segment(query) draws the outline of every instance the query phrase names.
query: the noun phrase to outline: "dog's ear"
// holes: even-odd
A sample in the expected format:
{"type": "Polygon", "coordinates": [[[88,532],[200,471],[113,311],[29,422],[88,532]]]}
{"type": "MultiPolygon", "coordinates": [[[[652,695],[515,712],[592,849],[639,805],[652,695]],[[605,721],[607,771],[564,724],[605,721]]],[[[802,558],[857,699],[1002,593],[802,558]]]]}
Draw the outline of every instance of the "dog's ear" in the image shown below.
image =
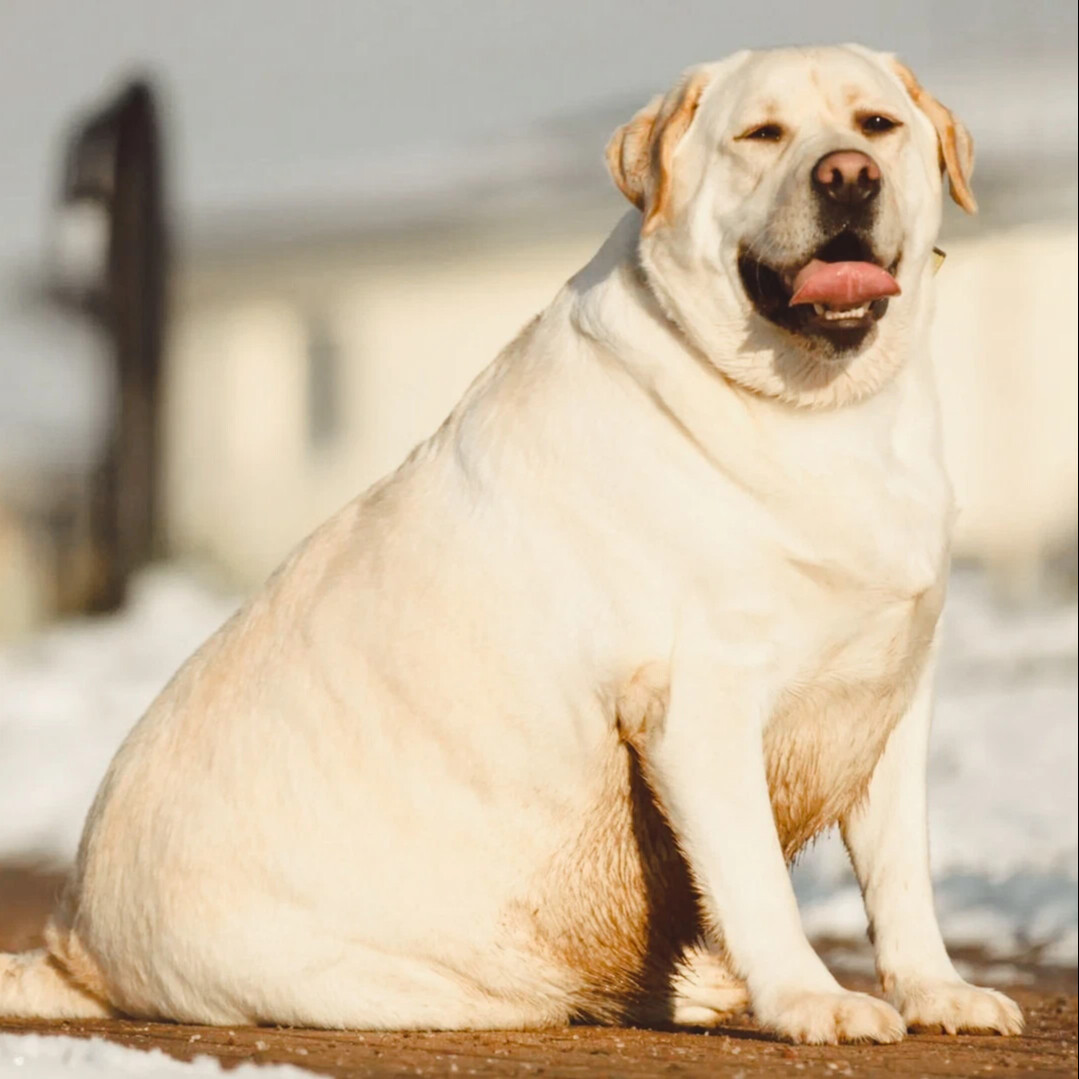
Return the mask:
{"type": "Polygon", "coordinates": [[[643,211],[645,204],[647,175],[649,167],[652,135],[664,97],[659,94],[628,122],[617,129],[608,142],[605,153],[608,169],[617,187],[634,206],[643,211]]]}
{"type": "Polygon", "coordinates": [[[893,57],[892,67],[916,106],[921,109],[930,120],[937,133],[940,167],[947,172],[952,199],[969,214],[977,213],[977,204],[970,185],[974,159],[973,141],[966,128],[953,113],[922,87],[910,69],[893,57]]]}
{"type": "Polygon", "coordinates": [[[658,96],[614,133],[606,148],[607,165],[615,183],[629,201],[643,212],[642,234],[648,234],[662,221],[668,208],[672,189],[673,159],[679,143],[688,130],[696,113],[702,94],[709,81],[709,73],[704,69],[690,69],[668,94],[658,96]]]}

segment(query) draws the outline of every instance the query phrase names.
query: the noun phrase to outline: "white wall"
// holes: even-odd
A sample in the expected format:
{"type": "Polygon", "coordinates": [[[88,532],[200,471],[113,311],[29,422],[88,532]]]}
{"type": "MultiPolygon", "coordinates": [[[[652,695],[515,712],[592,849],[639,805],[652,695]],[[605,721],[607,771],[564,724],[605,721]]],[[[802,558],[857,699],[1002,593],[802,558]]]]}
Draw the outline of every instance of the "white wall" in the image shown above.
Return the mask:
{"type": "Polygon", "coordinates": [[[985,560],[1009,589],[1020,594],[1035,586],[1042,558],[1075,539],[1077,512],[1077,235],[1074,226],[1032,226],[951,245],[939,275],[933,349],[943,406],[946,451],[959,505],[955,542],[955,554],[985,560]]]}

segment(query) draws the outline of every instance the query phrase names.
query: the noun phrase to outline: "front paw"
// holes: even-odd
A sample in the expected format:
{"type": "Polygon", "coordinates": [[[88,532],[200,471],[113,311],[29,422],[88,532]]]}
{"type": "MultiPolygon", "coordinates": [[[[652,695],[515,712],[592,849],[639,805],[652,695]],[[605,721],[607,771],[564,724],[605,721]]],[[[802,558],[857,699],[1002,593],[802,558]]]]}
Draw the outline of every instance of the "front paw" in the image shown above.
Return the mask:
{"type": "Polygon", "coordinates": [[[796,1043],[813,1044],[837,1044],[841,1042],[868,1042],[889,1043],[901,1041],[907,1029],[900,1014],[884,1001],[865,994],[846,991],[822,992],[799,990],[788,990],[776,994],[766,1001],[755,1002],[754,1011],[758,1020],[772,1031],[796,1043]]]}
{"type": "Polygon", "coordinates": [[[1003,1035],[1017,1035],[1022,1031],[1024,1022],[1021,1010],[1011,999],[996,990],[974,986],[960,980],[898,981],[888,994],[910,1029],[943,1030],[946,1034],[985,1032],[993,1032],[1003,1035]]]}

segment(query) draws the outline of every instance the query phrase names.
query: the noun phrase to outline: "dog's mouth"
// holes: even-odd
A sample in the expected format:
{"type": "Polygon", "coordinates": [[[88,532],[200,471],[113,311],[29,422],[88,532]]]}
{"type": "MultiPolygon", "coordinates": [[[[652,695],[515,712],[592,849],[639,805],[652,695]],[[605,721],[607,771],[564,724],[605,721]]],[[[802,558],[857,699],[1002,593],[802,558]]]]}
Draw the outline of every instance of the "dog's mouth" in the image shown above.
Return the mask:
{"type": "Polygon", "coordinates": [[[804,265],[783,267],[771,265],[757,258],[745,247],[739,255],[738,266],[743,286],[750,301],[761,316],[788,331],[802,336],[826,340],[839,352],[859,347],[874,326],[887,312],[890,297],[899,294],[901,288],[895,278],[901,256],[885,266],[865,239],[850,231],[844,231],[822,245],[804,265]]]}

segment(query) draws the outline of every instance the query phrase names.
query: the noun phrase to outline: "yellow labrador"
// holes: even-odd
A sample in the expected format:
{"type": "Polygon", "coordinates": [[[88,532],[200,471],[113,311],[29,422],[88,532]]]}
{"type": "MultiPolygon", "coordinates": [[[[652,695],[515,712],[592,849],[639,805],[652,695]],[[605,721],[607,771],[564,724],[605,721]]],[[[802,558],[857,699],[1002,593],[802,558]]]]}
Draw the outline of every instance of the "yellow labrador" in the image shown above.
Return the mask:
{"type": "Polygon", "coordinates": [[[0,1014],[66,1017],[120,1014],[219,1024],[272,1023],[361,1028],[535,1028],[569,1020],[710,1022],[747,1001],[765,1026],[797,1042],[896,1041],[911,1024],[1017,1033],[1022,1015],[1005,996],[964,983],[947,957],[934,913],[927,859],[925,766],[936,628],[944,593],[952,508],[926,351],[943,170],[957,202],[970,211],[971,144],[962,126],[891,57],[852,46],[746,53],[693,69],[616,133],[607,155],[614,180],[633,205],[601,250],[479,378],[444,425],[397,470],[309,537],[258,595],[183,667],[117,753],[89,816],[70,891],[50,925],[47,951],[0,958],[0,1014]],[[865,896],[882,984],[890,1002],[842,989],[803,936],[787,864],[815,834],[840,825],[865,896]]]}

